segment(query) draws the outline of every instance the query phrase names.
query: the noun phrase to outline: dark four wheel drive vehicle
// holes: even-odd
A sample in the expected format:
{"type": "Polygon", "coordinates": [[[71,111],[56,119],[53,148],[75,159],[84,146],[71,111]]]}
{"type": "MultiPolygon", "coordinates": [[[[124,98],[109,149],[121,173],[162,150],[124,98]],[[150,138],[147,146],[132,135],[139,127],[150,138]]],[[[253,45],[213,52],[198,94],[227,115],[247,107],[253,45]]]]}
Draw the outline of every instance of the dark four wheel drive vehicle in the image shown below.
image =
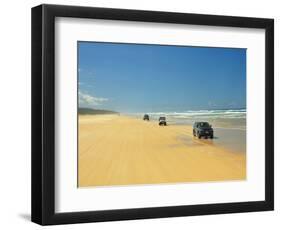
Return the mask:
{"type": "Polygon", "coordinates": [[[143,120],[145,120],[149,121],[149,115],[147,114],[145,114],[143,118],[143,120]]]}
{"type": "Polygon", "coordinates": [[[167,125],[166,121],[166,117],[160,117],[159,120],[159,125],[161,126],[162,125],[166,126],[167,125]]]}
{"type": "Polygon", "coordinates": [[[200,140],[201,137],[208,137],[213,138],[214,132],[212,126],[207,122],[195,122],[193,126],[193,136],[197,136],[200,140]]]}

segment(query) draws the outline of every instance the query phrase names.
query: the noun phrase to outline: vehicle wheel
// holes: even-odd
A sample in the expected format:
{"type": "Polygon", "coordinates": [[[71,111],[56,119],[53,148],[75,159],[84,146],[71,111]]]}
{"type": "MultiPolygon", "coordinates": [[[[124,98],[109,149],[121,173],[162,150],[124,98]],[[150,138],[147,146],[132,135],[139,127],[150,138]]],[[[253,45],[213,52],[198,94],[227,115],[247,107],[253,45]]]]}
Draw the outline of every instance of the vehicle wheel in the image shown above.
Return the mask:
{"type": "Polygon", "coordinates": [[[201,135],[198,133],[197,132],[197,136],[200,140],[201,139],[201,135]]]}
{"type": "Polygon", "coordinates": [[[193,131],[193,135],[195,138],[196,135],[194,129],[193,131]]]}
{"type": "Polygon", "coordinates": [[[211,135],[210,138],[213,139],[213,135],[211,135]]]}

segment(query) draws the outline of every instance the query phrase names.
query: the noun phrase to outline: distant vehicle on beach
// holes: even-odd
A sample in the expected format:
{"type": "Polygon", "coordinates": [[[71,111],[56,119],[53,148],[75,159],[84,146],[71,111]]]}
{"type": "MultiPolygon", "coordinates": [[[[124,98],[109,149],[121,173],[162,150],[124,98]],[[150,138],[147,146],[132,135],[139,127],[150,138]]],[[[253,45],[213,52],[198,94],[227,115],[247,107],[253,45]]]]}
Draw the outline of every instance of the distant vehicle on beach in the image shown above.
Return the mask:
{"type": "Polygon", "coordinates": [[[149,121],[149,115],[147,114],[145,114],[143,118],[143,120],[145,120],[149,121]]]}
{"type": "Polygon", "coordinates": [[[193,126],[193,136],[197,136],[200,140],[201,137],[207,137],[205,138],[210,137],[212,140],[213,138],[213,136],[214,132],[212,126],[207,122],[195,122],[193,126]]]}
{"type": "Polygon", "coordinates": [[[166,121],[166,117],[160,117],[159,120],[159,125],[162,126],[162,125],[166,126],[167,125],[166,121]]]}

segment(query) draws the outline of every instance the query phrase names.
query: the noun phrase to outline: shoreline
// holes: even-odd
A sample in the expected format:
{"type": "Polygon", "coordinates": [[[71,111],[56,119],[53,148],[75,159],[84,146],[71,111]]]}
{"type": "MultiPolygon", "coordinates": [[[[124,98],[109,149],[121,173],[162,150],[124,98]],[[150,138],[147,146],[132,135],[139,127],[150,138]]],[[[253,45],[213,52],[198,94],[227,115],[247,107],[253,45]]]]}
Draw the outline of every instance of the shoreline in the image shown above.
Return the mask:
{"type": "MultiPolygon", "coordinates": [[[[236,126],[228,126],[230,125],[222,126],[214,126],[213,124],[214,134],[214,139],[212,140],[208,139],[210,143],[211,140],[214,144],[215,144],[219,145],[231,151],[239,153],[246,153],[246,127],[242,127],[238,125],[236,126]]],[[[189,130],[193,128],[193,124],[196,120],[195,118],[193,121],[185,122],[172,121],[167,120],[168,124],[168,126],[170,125],[175,126],[186,127],[188,131],[189,130]]],[[[120,115],[123,116],[127,117],[129,118],[140,119],[142,118],[128,115],[120,115]]],[[[154,122],[152,123],[158,124],[158,120],[154,118],[148,122],[154,122]]],[[[207,120],[203,120],[212,124],[213,121],[207,120]]],[[[204,140],[204,138],[201,139],[204,140]]]]}

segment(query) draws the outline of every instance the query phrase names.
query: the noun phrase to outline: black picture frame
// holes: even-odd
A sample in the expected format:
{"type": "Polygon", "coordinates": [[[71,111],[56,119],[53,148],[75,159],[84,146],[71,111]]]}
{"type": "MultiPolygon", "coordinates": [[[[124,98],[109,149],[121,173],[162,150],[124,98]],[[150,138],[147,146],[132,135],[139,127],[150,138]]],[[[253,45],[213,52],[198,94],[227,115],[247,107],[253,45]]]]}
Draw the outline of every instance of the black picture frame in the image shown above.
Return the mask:
{"type": "Polygon", "coordinates": [[[32,221],[42,225],[65,224],[89,222],[110,221],[150,218],[156,218],[216,214],[274,210],[274,204],[274,23],[273,19],[239,17],[179,13],[146,11],[119,9],[52,5],[40,5],[32,8],[32,206],[32,221]],[[266,100],[265,154],[265,201],[211,204],[148,208],[96,211],[61,213],[55,213],[55,86],[55,49],[54,44],[55,30],[55,17],[62,17],[119,20],[145,22],[203,25],[265,29],[265,80],[266,100]]]}

